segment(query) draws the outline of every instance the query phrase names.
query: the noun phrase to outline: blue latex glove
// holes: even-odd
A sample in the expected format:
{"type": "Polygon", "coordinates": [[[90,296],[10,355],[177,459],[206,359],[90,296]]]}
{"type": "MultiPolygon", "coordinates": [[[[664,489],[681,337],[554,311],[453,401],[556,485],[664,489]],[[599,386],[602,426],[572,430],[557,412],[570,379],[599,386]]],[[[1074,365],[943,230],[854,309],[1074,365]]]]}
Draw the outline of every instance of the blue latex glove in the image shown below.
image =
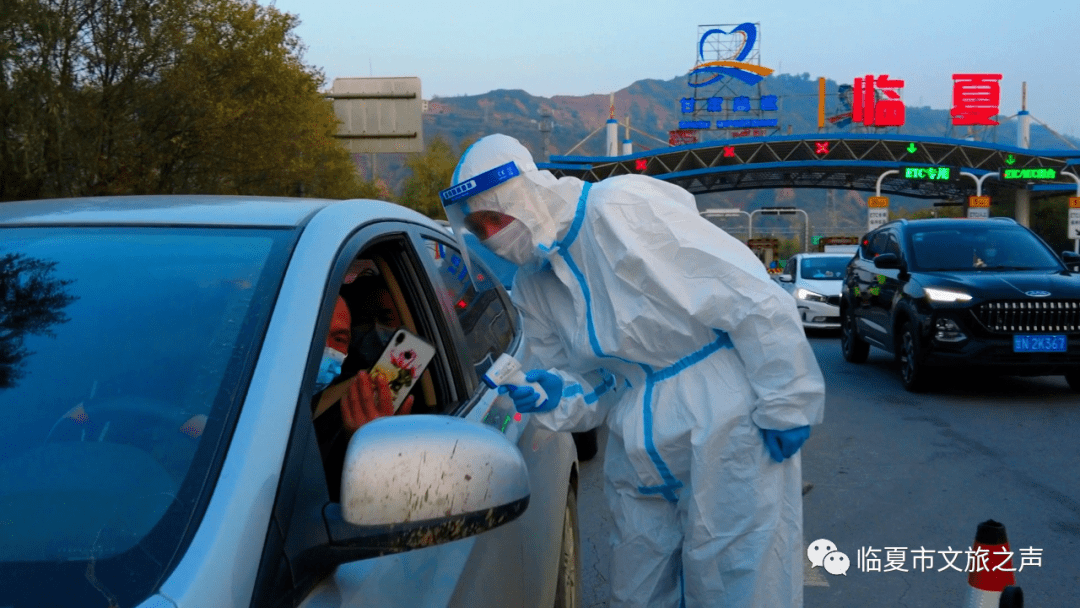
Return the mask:
{"type": "Polygon", "coordinates": [[[777,462],[781,462],[797,453],[810,434],[811,426],[805,426],[782,431],[766,429],[761,429],[762,436],[767,450],[772,458],[777,462]]]}
{"type": "Polygon", "coordinates": [[[563,387],[563,379],[557,375],[544,370],[536,369],[527,373],[525,377],[527,381],[538,383],[548,395],[548,399],[542,403],[538,403],[540,396],[534,389],[528,386],[522,386],[508,385],[500,387],[499,391],[508,393],[513,401],[518,412],[525,413],[537,413],[549,411],[555,409],[560,401],[563,387]]]}

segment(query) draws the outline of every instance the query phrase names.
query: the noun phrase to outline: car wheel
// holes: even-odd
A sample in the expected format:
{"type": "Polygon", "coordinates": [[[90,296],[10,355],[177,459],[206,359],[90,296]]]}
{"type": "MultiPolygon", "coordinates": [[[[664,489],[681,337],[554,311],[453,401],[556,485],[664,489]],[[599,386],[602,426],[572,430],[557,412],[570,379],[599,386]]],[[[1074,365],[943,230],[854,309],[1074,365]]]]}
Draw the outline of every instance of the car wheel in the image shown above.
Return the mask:
{"type": "Polygon", "coordinates": [[[850,308],[844,308],[841,314],[841,333],[840,342],[843,356],[846,361],[853,363],[862,363],[867,360],[870,346],[858,336],[856,328],[855,316],[851,313],[850,308]]]}
{"type": "Polygon", "coordinates": [[[1076,371],[1069,373],[1065,374],[1065,378],[1068,384],[1072,390],[1076,392],[1080,392],[1080,371],[1076,371]]]}
{"type": "Polygon", "coordinates": [[[924,355],[913,321],[906,321],[903,326],[900,341],[899,358],[901,379],[905,389],[912,392],[917,392],[923,390],[929,385],[930,373],[923,361],[924,355]]]}
{"type": "Polygon", "coordinates": [[[577,504],[575,491],[571,486],[567,493],[567,500],[564,512],[562,540],[559,557],[559,563],[554,608],[579,608],[580,604],[581,562],[577,504]]]}
{"type": "Polygon", "coordinates": [[[572,434],[577,450],[578,460],[584,462],[592,459],[596,454],[598,450],[597,439],[597,430],[593,429],[588,431],[572,434]]]}

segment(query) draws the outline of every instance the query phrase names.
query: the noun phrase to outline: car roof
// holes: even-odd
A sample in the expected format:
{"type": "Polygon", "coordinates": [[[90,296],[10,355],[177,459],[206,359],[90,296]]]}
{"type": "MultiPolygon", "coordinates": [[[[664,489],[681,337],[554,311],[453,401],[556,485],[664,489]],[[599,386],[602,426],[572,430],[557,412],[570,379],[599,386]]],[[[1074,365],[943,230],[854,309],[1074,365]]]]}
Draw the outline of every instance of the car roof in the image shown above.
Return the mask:
{"type": "Polygon", "coordinates": [[[0,203],[0,225],[107,225],[128,224],[151,225],[211,225],[293,227],[304,225],[317,211],[333,205],[344,204],[356,205],[358,213],[376,218],[415,220],[422,216],[402,206],[381,201],[359,199],[347,201],[324,199],[220,195],[147,195],[33,200],[0,203]]]}
{"type": "Polygon", "coordinates": [[[938,227],[961,226],[984,226],[995,224],[1001,227],[1020,227],[1021,225],[1011,218],[1001,216],[986,219],[974,218],[936,218],[902,219],[889,222],[889,224],[900,225],[905,225],[915,228],[938,227]]]}

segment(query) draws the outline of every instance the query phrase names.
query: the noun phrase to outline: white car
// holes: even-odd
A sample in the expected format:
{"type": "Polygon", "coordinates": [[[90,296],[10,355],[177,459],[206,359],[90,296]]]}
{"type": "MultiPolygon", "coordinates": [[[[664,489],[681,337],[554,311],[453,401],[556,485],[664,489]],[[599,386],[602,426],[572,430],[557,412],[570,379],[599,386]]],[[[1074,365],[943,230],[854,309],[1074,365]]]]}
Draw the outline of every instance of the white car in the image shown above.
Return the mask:
{"type": "MultiPolygon", "coordinates": [[[[0,607],[115,606],[146,608],[270,608],[579,606],[580,559],[576,499],[578,467],[572,435],[547,431],[516,412],[510,400],[478,379],[501,353],[519,353],[520,321],[505,291],[483,266],[471,279],[451,236],[435,222],[401,206],[383,202],[243,197],[157,196],[8,202],[0,206],[0,511],[0,607]],[[403,326],[435,347],[435,358],[417,377],[411,414],[375,419],[347,439],[344,457],[327,458],[315,402],[343,382],[317,393],[315,386],[338,294],[352,307],[373,292],[376,280],[389,292],[403,326]]],[[[345,368],[362,353],[350,346],[345,368]]]]}
{"type": "Polygon", "coordinates": [[[854,256],[850,253],[819,253],[811,252],[797,254],[788,259],[784,267],[784,272],[776,278],[780,285],[795,298],[798,310],[805,328],[814,329],[840,329],[839,309],[840,295],[847,264],[854,256]]]}

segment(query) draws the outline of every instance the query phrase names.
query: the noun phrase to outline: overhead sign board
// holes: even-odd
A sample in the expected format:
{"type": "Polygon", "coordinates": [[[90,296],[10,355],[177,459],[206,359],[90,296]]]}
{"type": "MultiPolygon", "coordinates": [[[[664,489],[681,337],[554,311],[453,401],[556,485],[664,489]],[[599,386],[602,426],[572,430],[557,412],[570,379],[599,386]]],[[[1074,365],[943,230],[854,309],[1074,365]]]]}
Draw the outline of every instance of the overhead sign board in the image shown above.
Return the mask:
{"type": "Polygon", "coordinates": [[[1001,180],[1021,180],[1025,181],[1034,180],[1055,180],[1057,177],[1057,171],[1052,168],[1005,168],[1000,171],[1001,180]]]}
{"type": "Polygon", "coordinates": [[[905,179],[929,181],[955,181],[959,179],[960,173],[958,169],[954,167],[942,166],[922,166],[920,167],[904,167],[901,169],[905,179]]]}
{"type": "Polygon", "coordinates": [[[394,78],[336,78],[328,97],[333,100],[335,113],[341,122],[336,137],[342,140],[351,153],[410,153],[423,151],[421,82],[417,77],[394,78]]]}

